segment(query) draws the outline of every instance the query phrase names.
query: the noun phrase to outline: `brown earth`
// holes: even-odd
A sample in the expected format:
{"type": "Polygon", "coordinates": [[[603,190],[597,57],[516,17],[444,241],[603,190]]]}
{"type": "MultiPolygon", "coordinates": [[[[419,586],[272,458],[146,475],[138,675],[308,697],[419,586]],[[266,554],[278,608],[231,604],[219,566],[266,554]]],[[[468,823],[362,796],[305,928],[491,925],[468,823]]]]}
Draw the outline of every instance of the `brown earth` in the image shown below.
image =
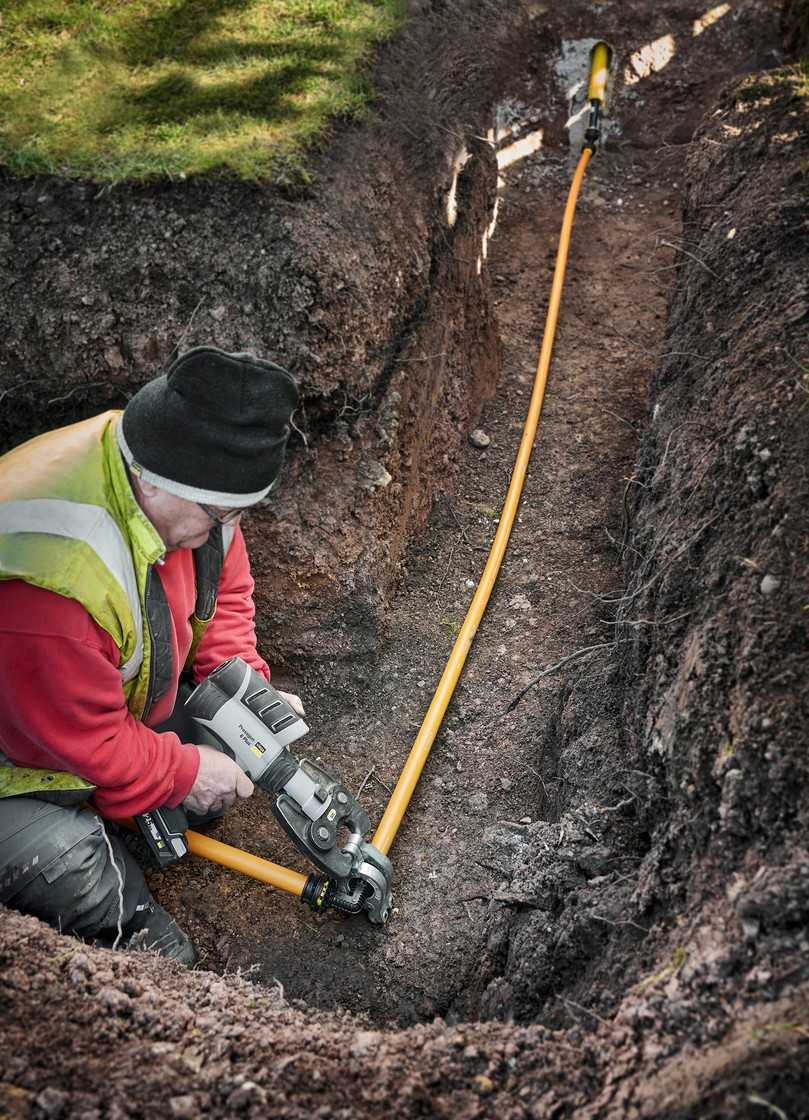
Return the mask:
{"type": "Polygon", "coordinates": [[[806,54],[809,49],[809,7],[804,0],[784,0],[781,16],[781,30],[786,50],[793,57],[799,57],[806,54]]]}
{"type": "MultiPolygon", "coordinates": [[[[302,691],[313,728],[309,749],[356,788],[376,820],[413,736],[485,558],[527,401],[572,157],[564,144],[565,94],[552,68],[563,41],[604,34],[618,55],[610,115],[621,127],[590,167],[579,206],[549,396],[509,557],[444,728],[394,850],[397,911],[384,931],[332,915],[318,922],[292,901],[208,865],[190,862],[152,880],[206,953],[199,973],[77,945],[10,913],[0,923],[4,1031],[0,1104],[10,1116],[122,1117],[159,1106],[173,1115],[635,1117],[809,1116],[805,737],[807,436],[806,109],[790,70],[752,73],[777,60],[775,12],[766,4],[748,4],[694,36],[700,5],[603,5],[594,29],[589,6],[526,6],[522,49],[531,66],[506,75],[496,120],[519,135],[543,128],[543,149],[503,170],[499,220],[488,258],[502,358],[499,392],[482,416],[490,448],[423,452],[428,488],[445,491],[409,552],[381,641],[378,609],[366,610],[353,582],[339,609],[346,612],[319,658],[299,652],[277,679],[302,691]],[[676,50],[668,64],[631,87],[619,83],[632,52],[669,34],[676,50]],[[719,93],[735,70],[752,76],[719,93]]],[[[401,345],[391,373],[427,399],[436,381],[434,358],[489,307],[474,278],[480,242],[467,234],[476,255],[455,264],[447,247],[443,303],[401,345]]],[[[342,413],[296,458],[280,512],[252,530],[252,555],[271,554],[279,527],[303,522],[297,487],[329,485],[320,446],[347,440],[349,459],[375,419],[342,413]]],[[[223,839],[292,863],[258,795],[218,827],[223,839]]],[[[351,508],[358,539],[392,514],[382,501],[395,484],[369,492],[351,508]]],[[[260,573],[258,600],[268,628],[278,609],[269,564],[260,573]]],[[[473,193],[483,216],[492,160],[480,149],[473,193]]],[[[397,481],[405,439],[380,458],[397,481]]],[[[485,45],[467,40],[471,70],[485,45]]]]}

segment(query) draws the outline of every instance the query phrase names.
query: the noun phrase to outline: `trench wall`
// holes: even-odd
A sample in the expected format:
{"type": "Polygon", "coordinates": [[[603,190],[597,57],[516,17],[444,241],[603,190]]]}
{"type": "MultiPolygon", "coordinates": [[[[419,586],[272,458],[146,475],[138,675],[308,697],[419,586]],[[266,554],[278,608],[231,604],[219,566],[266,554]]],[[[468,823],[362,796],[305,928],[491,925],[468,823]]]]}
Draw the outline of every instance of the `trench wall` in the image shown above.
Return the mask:
{"type": "MultiPolygon", "coordinates": [[[[683,240],[661,364],[651,386],[648,425],[629,487],[625,593],[616,610],[616,646],[604,654],[604,672],[595,688],[574,675],[560,697],[558,719],[539,739],[539,761],[573,773],[587,759],[586,777],[573,782],[564,803],[546,806],[546,820],[522,829],[490,828],[485,839],[491,858],[512,860],[509,885],[499,893],[515,901],[491,905],[481,1014],[563,1025],[572,1002],[582,1023],[614,1020],[614,1036],[660,1060],[731,1037],[738,1021],[772,1014],[779,1001],[803,1015],[808,982],[806,926],[809,919],[809,777],[804,746],[809,729],[805,684],[809,663],[809,572],[805,510],[809,501],[809,362],[807,353],[809,232],[805,207],[809,109],[794,68],[753,75],[724,94],[693,138],[687,158],[683,240]]],[[[799,1114],[807,1083],[794,1059],[780,1065],[780,1107],[799,1114]]],[[[682,1116],[676,1094],[687,1087],[670,1071],[671,1102],[653,1115],[682,1116]]],[[[738,1114],[750,1107],[739,1089],[738,1114]]],[[[741,1063],[732,1075],[745,1084],[741,1063]]]]}
{"type": "Polygon", "coordinates": [[[782,11],[781,22],[781,27],[787,52],[795,57],[799,57],[809,52],[809,7],[804,0],[785,0],[782,11]]]}

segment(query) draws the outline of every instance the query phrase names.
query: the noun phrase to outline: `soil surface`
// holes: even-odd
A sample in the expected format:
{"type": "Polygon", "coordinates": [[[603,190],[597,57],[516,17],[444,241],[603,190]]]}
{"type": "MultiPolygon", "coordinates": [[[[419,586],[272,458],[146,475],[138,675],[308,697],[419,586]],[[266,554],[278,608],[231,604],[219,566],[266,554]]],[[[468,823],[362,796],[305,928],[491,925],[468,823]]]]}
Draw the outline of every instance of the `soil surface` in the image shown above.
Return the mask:
{"type": "MultiPolygon", "coordinates": [[[[447,462],[423,436],[409,488],[423,465],[429,522],[404,554],[402,528],[382,586],[331,601],[333,628],[324,645],[289,647],[274,680],[302,694],[312,729],[306,750],[357,790],[374,821],[381,815],[485,562],[527,407],[565,199],[577,154],[566,145],[567,75],[597,34],[615,50],[610,138],[589,167],[578,209],[547,402],[519,517],[501,576],[442,731],[393,849],[396,910],[384,930],[331,914],[318,921],[292,899],[198,860],[150,877],[155,893],[182,921],[204,954],[197,972],[74,944],[31,920],[6,913],[0,923],[1,1005],[8,1037],[0,1066],[0,1116],[126,1117],[157,1106],[180,1118],[200,1115],[537,1117],[807,1116],[809,1024],[806,708],[807,494],[807,111],[788,69],[766,72],[780,60],[776,11],[751,2],[707,22],[702,5],[602,4],[595,28],[589,4],[521,9],[525,69],[502,70],[503,94],[490,119],[499,162],[497,225],[475,283],[498,172],[481,144],[461,191],[461,232],[446,250],[440,301],[399,346],[390,381],[435,404],[447,462]],[[496,397],[477,415],[486,380],[445,420],[456,376],[435,382],[436,356],[492,309],[474,344],[501,373],[496,397]],[[491,440],[484,449],[465,440],[474,425],[491,440]]],[[[376,420],[341,407],[292,464],[292,483],[277,510],[249,530],[267,657],[278,612],[268,559],[280,529],[321,517],[326,503],[306,507],[321,466],[342,439],[349,463],[376,420]]],[[[219,838],[303,870],[258,794],[214,828],[219,838]]],[[[370,487],[351,508],[359,539],[386,516],[389,487],[370,487]]],[[[416,423],[378,461],[393,477],[431,413],[422,406],[416,423]]],[[[469,38],[467,67],[474,76],[487,43],[469,38]]],[[[321,588],[300,568],[304,599],[321,588]]]]}

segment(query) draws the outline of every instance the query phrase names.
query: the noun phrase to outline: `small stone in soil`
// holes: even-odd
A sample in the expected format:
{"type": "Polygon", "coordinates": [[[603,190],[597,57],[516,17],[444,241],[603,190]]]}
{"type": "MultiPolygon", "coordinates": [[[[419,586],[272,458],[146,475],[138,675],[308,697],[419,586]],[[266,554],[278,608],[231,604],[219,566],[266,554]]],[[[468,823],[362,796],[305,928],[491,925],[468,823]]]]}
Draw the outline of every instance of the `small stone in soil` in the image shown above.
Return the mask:
{"type": "Polygon", "coordinates": [[[199,1113],[199,1108],[196,1099],[193,1095],[189,1094],[174,1097],[170,1099],[169,1104],[172,1116],[177,1120],[193,1120],[199,1113]]]}
{"type": "Polygon", "coordinates": [[[770,574],[765,574],[760,583],[760,591],[765,596],[770,596],[774,594],[780,586],[780,580],[776,577],[770,574]]]}
{"type": "Polygon", "coordinates": [[[62,1116],[65,1109],[69,1101],[69,1095],[65,1092],[51,1087],[47,1087],[39,1093],[36,1099],[36,1104],[45,1116],[54,1118],[62,1116]]]}
{"type": "Polygon", "coordinates": [[[491,442],[489,435],[483,429],[476,429],[469,433],[468,439],[471,446],[482,450],[488,448],[491,442]]]}

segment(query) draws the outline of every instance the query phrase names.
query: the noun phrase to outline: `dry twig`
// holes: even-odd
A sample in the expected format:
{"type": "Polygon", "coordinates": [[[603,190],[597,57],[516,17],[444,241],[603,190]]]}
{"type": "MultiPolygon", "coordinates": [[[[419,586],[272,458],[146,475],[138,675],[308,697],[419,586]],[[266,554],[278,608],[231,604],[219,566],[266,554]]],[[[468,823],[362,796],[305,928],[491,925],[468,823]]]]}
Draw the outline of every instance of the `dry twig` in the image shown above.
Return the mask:
{"type": "Polygon", "coordinates": [[[290,426],[301,438],[307,451],[308,451],[309,447],[308,439],[305,433],[295,422],[293,418],[290,418],[289,422],[290,426]]]}
{"type": "Polygon", "coordinates": [[[514,697],[503,714],[513,711],[530,689],[534,687],[539,681],[570,663],[581,659],[588,655],[603,649],[609,649],[620,643],[631,639],[620,639],[615,641],[600,643],[577,650],[563,658],[558,662],[546,668],[514,697]]]}
{"type": "MultiPolygon", "coordinates": [[[[581,1005],[567,997],[561,996],[562,1001],[566,1006],[575,1008],[591,1016],[605,1026],[610,1026],[609,1022],[593,1011],[581,1005]]],[[[573,1015],[574,1022],[578,1022],[573,1015]]]]}
{"type": "Polygon", "coordinates": [[[375,767],[373,765],[363,780],[356,795],[356,799],[358,802],[367,784],[370,779],[374,774],[375,767]]]}
{"type": "Polygon", "coordinates": [[[194,319],[204,300],[204,297],[200,297],[199,301],[192,312],[188,322],[170,355],[170,359],[177,353],[184,342],[193,323],[194,319]]]}
{"type": "Polygon", "coordinates": [[[694,254],[682,247],[682,245],[676,245],[661,238],[660,243],[674,250],[682,253],[697,263],[716,278],[719,278],[718,274],[703,261],[694,254]]]}
{"type": "Polygon", "coordinates": [[[372,776],[376,782],[382,786],[390,796],[394,792],[375,772],[372,767],[372,776]]]}
{"type": "Polygon", "coordinates": [[[17,383],[3,390],[0,394],[0,401],[2,401],[5,397],[7,395],[13,391],[27,385],[36,383],[37,379],[29,379],[17,383]]]}
{"type": "Polygon", "coordinates": [[[438,584],[438,589],[442,588],[446,580],[456,548],[462,538],[459,536],[457,540],[453,544],[450,551],[446,567],[438,584]]]}
{"type": "Polygon", "coordinates": [[[93,383],[84,383],[75,386],[64,395],[47,400],[47,404],[55,404],[69,399],[75,393],[81,390],[99,387],[105,383],[103,382],[97,382],[93,383]]]}
{"type": "Polygon", "coordinates": [[[649,930],[630,919],[616,920],[612,920],[591,912],[590,917],[595,920],[599,921],[612,926],[620,926],[627,925],[632,926],[648,936],[649,930]]]}

